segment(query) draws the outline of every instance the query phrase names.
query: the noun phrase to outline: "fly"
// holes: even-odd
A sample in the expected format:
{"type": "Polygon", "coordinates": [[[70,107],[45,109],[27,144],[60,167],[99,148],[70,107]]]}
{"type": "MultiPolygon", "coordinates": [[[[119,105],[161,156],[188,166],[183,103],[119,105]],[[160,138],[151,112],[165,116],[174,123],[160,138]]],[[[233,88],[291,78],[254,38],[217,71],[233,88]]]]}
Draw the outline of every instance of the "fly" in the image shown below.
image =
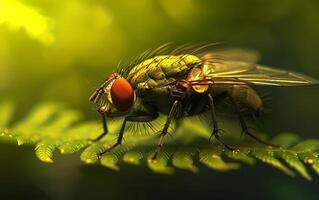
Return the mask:
{"type": "Polygon", "coordinates": [[[92,141],[98,141],[108,133],[106,119],[119,116],[125,116],[118,137],[117,142],[99,154],[101,155],[112,150],[121,144],[125,131],[126,122],[146,123],[155,120],[161,112],[167,116],[166,122],[162,129],[158,143],[151,160],[156,159],[163,146],[168,129],[173,120],[178,120],[188,116],[199,115],[210,110],[212,119],[213,128],[210,139],[214,138],[222,145],[231,151],[235,149],[225,143],[219,135],[219,129],[217,121],[215,107],[218,102],[228,99],[233,106],[242,128],[242,133],[246,134],[259,142],[271,147],[278,147],[278,145],[268,143],[250,132],[241,110],[241,106],[256,112],[260,112],[264,109],[262,100],[255,88],[261,85],[270,86],[297,86],[318,84],[317,80],[299,73],[258,65],[251,53],[243,51],[204,51],[207,46],[201,47],[190,47],[186,45],[172,50],[168,45],[164,45],[153,51],[148,51],[140,56],[127,66],[122,68],[111,74],[91,96],[89,100],[100,105],[98,111],[101,115],[103,127],[103,133],[92,141]]]}

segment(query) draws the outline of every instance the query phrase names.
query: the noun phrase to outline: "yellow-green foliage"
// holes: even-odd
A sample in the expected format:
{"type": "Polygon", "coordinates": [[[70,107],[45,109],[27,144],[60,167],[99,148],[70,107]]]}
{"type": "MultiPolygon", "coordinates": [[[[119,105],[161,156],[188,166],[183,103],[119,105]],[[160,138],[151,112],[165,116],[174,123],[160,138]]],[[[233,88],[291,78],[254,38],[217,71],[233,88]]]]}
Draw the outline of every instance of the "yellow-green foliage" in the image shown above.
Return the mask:
{"type": "Polygon", "coordinates": [[[2,0],[0,3],[0,23],[7,23],[10,28],[15,30],[19,29],[23,27],[29,36],[38,40],[44,44],[51,44],[54,42],[54,38],[53,34],[50,29],[50,22],[53,23],[49,18],[42,15],[37,9],[30,6],[24,4],[16,0],[2,0]]]}
{"type": "Polygon", "coordinates": [[[0,121],[2,141],[16,141],[18,145],[22,145],[26,144],[35,146],[35,154],[42,162],[52,163],[55,151],[59,150],[61,154],[71,154],[82,150],[81,160],[88,164],[99,162],[104,166],[111,169],[116,170],[120,169],[121,164],[126,163],[136,165],[143,165],[145,162],[153,172],[169,174],[173,173],[175,169],[187,170],[195,173],[199,171],[194,162],[199,162],[214,170],[221,171],[225,171],[239,169],[242,164],[254,165],[258,159],[259,160],[276,168],[293,177],[296,172],[306,179],[311,180],[310,176],[306,169],[306,165],[311,166],[316,173],[319,174],[319,140],[314,139],[302,141],[295,134],[287,133],[280,134],[271,140],[272,143],[281,144],[282,148],[270,148],[251,142],[253,141],[240,143],[236,152],[232,152],[228,151],[216,144],[211,144],[206,141],[210,133],[206,129],[188,122],[194,119],[186,119],[182,122],[182,126],[173,133],[174,137],[169,137],[164,149],[156,161],[149,161],[158,138],[156,134],[151,135],[139,134],[129,134],[125,135],[125,141],[120,147],[98,159],[97,153],[102,151],[115,141],[121,123],[121,119],[110,121],[109,124],[110,134],[101,141],[96,143],[91,144],[88,139],[96,137],[101,131],[101,125],[99,121],[83,121],[79,112],[74,110],[70,110],[62,105],[51,103],[47,103],[36,106],[24,119],[18,122],[10,123],[13,115],[13,104],[4,101],[0,106],[0,121]]]}

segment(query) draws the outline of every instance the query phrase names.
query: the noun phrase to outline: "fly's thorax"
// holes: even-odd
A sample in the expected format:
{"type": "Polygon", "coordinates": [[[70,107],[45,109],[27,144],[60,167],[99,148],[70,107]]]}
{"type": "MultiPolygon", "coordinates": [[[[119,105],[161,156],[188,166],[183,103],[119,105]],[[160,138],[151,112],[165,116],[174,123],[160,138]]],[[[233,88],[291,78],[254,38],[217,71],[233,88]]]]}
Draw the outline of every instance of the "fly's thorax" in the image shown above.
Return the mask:
{"type": "Polygon", "coordinates": [[[185,77],[186,73],[189,69],[189,65],[196,63],[201,62],[200,58],[196,57],[197,56],[184,54],[182,55],[166,55],[156,56],[152,58],[146,60],[137,65],[131,69],[127,76],[127,80],[135,87],[141,89],[149,89],[157,87],[163,85],[167,84],[181,77],[185,77]]]}
{"type": "Polygon", "coordinates": [[[162,88],[157,88],[146,90],[139,90],[139,93],[137,93],[137,96],[140,101],[143,105],[155,108],[158,111],[165,114],[168,114],[169,111],[171,106],[171,99],[168,88],[166,87],[160,87],[162,88]]]}

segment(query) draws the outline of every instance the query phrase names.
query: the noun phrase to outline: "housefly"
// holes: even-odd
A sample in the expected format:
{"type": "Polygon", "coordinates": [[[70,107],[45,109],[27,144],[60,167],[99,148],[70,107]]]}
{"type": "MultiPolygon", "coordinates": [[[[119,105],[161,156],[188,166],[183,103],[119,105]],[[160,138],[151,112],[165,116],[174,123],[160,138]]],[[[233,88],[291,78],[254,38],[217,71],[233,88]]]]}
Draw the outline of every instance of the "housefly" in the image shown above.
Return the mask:
{"type": "Polygon", "coordinates": [[[235,150],[223,141],[219,134],[219,129],[216,117],[215,104],[221,101],[228,100],[233,106],[242,128],[242,133],[246,134],[259,142],[269,146],[278,146],[266,142],[252,133],[249,129],[241,112],[242,106],[257,113],[263,110],[263,100],[256,91],[257,86],[297,86],[317,84],[317,80],[299,73],[259,65],[255,63],[256,55],[243,50],[224,50],[208,51],[206,46],[193,47],[186,45],[173,49],[168,45],[164,45],[154,50],[145,52],[125,67],[121,67],[115,72],[108,76],[101,86],[97,88],[90,98],[91,101],[99,105],[98,111],[101,115],[103,124],[103,133],[92,141],[98,141],[108,133],[106,118],[124,116],[124,120],[120,129],[117,142],[99,154],[101,155],[110,151],[121,144],[127,122],[144,123],[154,121],[161,113],[167,116],[166,121],[161,131],[159,140],[152,157],[154,161],[163,146],[170,125],[173,120],[178,120],[188,116],[200,115],[205,112],[211,112],[213,128],[210,139],[214,137],[221,145],[230,150],[235,150]]]}

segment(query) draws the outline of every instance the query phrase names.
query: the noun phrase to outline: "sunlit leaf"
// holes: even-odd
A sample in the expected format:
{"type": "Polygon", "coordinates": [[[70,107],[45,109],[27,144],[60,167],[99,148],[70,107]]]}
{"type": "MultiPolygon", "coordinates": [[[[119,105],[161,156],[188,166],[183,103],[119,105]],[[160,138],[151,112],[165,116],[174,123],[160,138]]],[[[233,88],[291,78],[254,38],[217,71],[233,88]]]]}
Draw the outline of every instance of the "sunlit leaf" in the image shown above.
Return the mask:
{"type": "Polygon", "coordinates": [[[311,178],[302,162],[299,159],[297,153],[288,151],[278,151],[280,152],[276,152],[277,156],[281,158],[286,161],[289,165],[290,166],[293,168],[298,172],[305,178],[309,180],[311,180],[311,178]]]}
{"type": "Polygon", "coordinates": [[[0,105],[0,132],[4,131],[3,129],[8,126],[12,119],[14,112],[14,106],[12,102],[8,101],[3,101],[0,105]]]}
{"type": "Polygon", "coordinates": [[[277,159],[274,156],[274,152],[272,151],[270,151],[259,149],[255,150],[252,150],[251,153],[252,155],[263,162],[264,162],[273,166],[274,167],[275,167],[287,174],[291,176],[294,176],[294,172],[292,171],[284,165],[277,159]]]}
{"type": "Polygon", "coordinates": [[[141,164],[141,160],[143,159],[143,153],[141,152],[133,151],[129,151],[131,152],[127,152],[123,157],[123,161],[127,163],[134,164],[132,165],[137,165],[141,164]]]}
{"type": "Polygon", "coordinates": [[[237,163],[232,163],[234,162],[228,163],[230,162],[225,162],[221,157],[221,150],[217,148],[209,148],[211,149],[207,149],[200,152],[200,161],[206,165],[207,166],[215,170],[222,171],[226,171],[238,169],[240,168],[240,165],[237,163]]]}
{"type": "Polygon", "coordinates": [[[197,167],[194,164],[193,158],[197,152],[196,149],[182,149],[177,151],[176,151],[173,156],[172,163],[176,168],[178,168],[191,171],[192,172],[196,173],[199,171],[197,167]]]}
{"type": "Polygon", "coordinates": [[[23,28],[31,38],[33,38],[39,41],[44,44],[52,44],[54,41],[54,36],[51,30],[53,24],[53,20],[39,12],[39,10],[31,6],[25,4],[17,0],[0,0],[0,24],[5,23],[13,30],[17,30],[23,28]]]}
{"type": "Polygon", "coordinates": [[[255,163],[255,159],[251,157],[250,157],[246,154],[248,153],[243,150],[241,151],[226,151],[226,154],[229,158],[240,161],[249,165],[254,165],[255,163]]]}
{"type": "Polygon", "coordinates": [[[307,164],[319,175],[319,160],[318,156],[319,140],[313,139],[302,141],[296,134],[290,133],[279,134],[271,140],[272,143],[281,144],[281,148],[271,148],[244,141],[238,144],[236,150],[230,151],[217,144],[209,143],[207,139],[210,133],[205,127],[196,123],[194,119],[189,118],[182,122],[180,128],[175,132],[168,135],[163,149],[156,160],[151,160],[159,137],[155,134],[139,134],[132,132],[134,129],[129,130],[125,136],[123,143],[111,151],[100,156],[100,153],[111,147],[117,140],[119,130],[123,119],[117,119],[108,121],[109,131],[108,135],[98,142],[91,142],[103,131],[99,121],[81,121],[82,117],[81,113],[75,110],[71,110],[59,104],[51,103],[44,103],[35,107],[22,119],[9,125],[12,117],[12,104],[4,102],[0,104],[0,113],[6,116],[1,116],[1,123],[3,127],[2,138],[6,138],[3,142],[14,141],[19,145],[31,145],[35,147],[35,154],[42,161],[48,163],[53,163],[55,153],[67,154],[71,154],[82,150],[80,158],[83,162],[88,164],[99,163],[103,166],[113,170],[125,170],[123,164],[126,163],[136,165],[147,165],[154,173],[170,174],[174,173],[175,168],[190,171],[195,173],[199,171],[197,164],[198,162],[202,163],[211,169],[219,171],[227,171],[241,168],[241,163],[253,166],[259,160],[282,171],[291,176],[295,175],[294,171],[298,172],[301,176],[308,180],[312,180],[307,170],[307,164]]]}
{"type": "Polygon", "coordinates": [[[152,152],[148,157],[148,165],[151,170],[158,173],[168,174],[172,174],[174,172],[174,168],[168,165],[168,163],[169,159],[172,154],[171,152],[167,151],[164,150],[158,157],[156,160],[152,160],[152,152]]]}

